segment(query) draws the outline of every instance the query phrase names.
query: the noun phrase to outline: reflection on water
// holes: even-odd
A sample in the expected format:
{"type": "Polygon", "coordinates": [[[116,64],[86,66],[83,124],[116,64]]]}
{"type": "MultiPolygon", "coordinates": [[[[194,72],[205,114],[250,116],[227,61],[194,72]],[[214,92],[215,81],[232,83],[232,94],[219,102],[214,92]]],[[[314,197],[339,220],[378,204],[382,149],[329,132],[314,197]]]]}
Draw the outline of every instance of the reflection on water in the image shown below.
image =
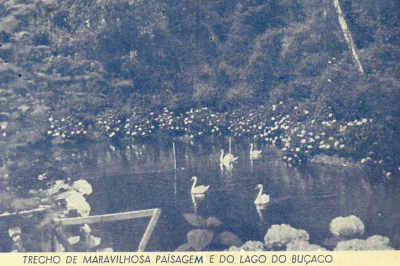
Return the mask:
{"type": "MultiPolygon", "coordinates": [[[[229,149],[223,145],[199,145],[195,146],[177,143],[174,150],[171,145],[149,144],[131,148],[123,152],[113,152],[106,148],[97,148],[97,164],[89,173],[103,178],[93,179],[94,193],[91,199],[94,214],[151,208],[162,208],[162,216],[149,244],[149,250],[173,250],[185,241],[185,234],[190,228],[183,218],[182,213],[197,213],[204,217],[217,216],[227,228],[237,234],[243,240],[262,240],[267,230],[271,225],[284,223],[307,230],[311,236],[311,242],[321,244],[325,238],[329,237],[329,222],[336,216],[358,215],[366,224],[366,235],[380,234],[390,237],[398,233],[400,213],[396,205],[399,201],[399,187],[386,187],[382,184],[372,186],[365,178],[362,169],[315,165],[300,169],[289,168],[279,160],[276,151],[261,146],[257,147],[263,154],[256,160],[250,160],[248,144],[232,144],[232,153],[240,158],[230,167],[220,167],[219,157],[221,148],[229,149]],[[210,185],[209,191],[204,195],[197,197],[191,194],[192,176],[197,176],[202,184],[210,185]],[[257,184],[263,184],[264,192],[270,195],[271,199],[268,205],[256,205],[254,201],[258,192],[255,188],[257,184]]],[[[130,250],[133,241],[139,243],[140,233],[129,238],[120,232],[145,225],[148,221],[144,219],[142,225],[135,225],[136,221],[122,228],[118,227],[119,246],[114,250],[130,250]]],[[[398,249],[399,242],[391,243],[398,249]]]]}

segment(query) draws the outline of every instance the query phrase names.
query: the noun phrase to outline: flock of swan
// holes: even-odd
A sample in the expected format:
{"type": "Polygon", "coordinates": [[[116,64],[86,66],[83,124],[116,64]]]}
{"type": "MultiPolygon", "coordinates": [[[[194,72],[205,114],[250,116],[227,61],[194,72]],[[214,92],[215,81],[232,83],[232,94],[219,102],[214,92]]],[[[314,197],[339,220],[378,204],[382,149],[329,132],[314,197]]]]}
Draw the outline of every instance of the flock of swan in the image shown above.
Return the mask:
{"type": "MultiPolygon", "coordinates": [[[[221,149],[220,154],[220,165],[223,166],[230,168],[232,167],[233,163],[237,161],[238,157],[229,152],[225,154],[224,149],[221,149]]],[[[250,145],[250,149],[249,153],[250,157],[250,160],[255,160],[261,158],[262,155],[262,151],[260,150],[256,150],[254,149],[254,145],[252,142],[250,145]]]]}
{"type": "MultiPolygon", "coordinates": [[[[204,186],[206,185],[197,185],[198,178],[194,175],[191,180],[192,180],[191,195],[197,197],[204,197],[205,193],[210,189],[210,185],[204,186]]],[[[233,163],[237,161],[238,157],[229,152],[227,153],[224,152],[224,149],[221,149],[220,154],[220,166],[230,168],[232,167],[233,163]]],[[[270,201],[270,195],[263,193],[263,184],[258,184],[255,188],[259,190],[255,200],[254,199],[254,204],[259,205],[267,205],[270,201]]],[[[250,143],[250,160],[254,160],[260,158],[262,154],[262,150],[254,150],[254,145],[250,143]]]]}
{"type": "MultiPolygon", "coordinates": [[[[204,197],[205,193],[209,190],[210,186],[210,185],[204,186],[206,185],[197,185],[198,178],[194,175],[192,178],[193,185],[192,183],[191,192],[192,196],[197,196],[204,197]]],[[[256,199],[254,200],[254,204],[259,205],[265,205],[269,203],[270,201],[270,195],[263,193],[263,186],[262,184],[258,184],[255,188],[259,190],[256,199]]]]}

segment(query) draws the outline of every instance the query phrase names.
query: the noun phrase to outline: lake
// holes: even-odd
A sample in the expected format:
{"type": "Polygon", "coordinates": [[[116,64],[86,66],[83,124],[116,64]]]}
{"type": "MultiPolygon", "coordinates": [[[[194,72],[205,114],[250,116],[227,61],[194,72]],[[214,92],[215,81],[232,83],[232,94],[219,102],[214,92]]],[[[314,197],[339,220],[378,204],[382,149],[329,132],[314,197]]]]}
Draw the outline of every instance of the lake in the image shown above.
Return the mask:
{"type": "MultiPolygon", "coordinates": [[[[92,155],[97,158],[92,171],[85,171],[91,175],[94,192],[88,199],[92,207],[92,214],[100,214],[152,208],[161,208],[162,214],[146,250],[172,251],[185,242],[187,232],[193,228],[185,220],[182,214],[196,212],[203,217],[215,216],[223,222],[223,227],[239,236],[243,240],[263,240],[267,230],[273,224],[289,224],[295,228],[304,229],[310,234],[310,243],[323,244],[324,240],[330,237],[329,224],[332,219],[338,216],[356,215],[362,219],[366,228],[364,236],[377,234],[388,236],[392,241],[391,245],[399,249],[400,211],[397,205],[400,199],[400,190],[398,186],[389,186],[383,183],[371,184],[364,170],[356,165],[347,166],[311,163],[305,167],[291,168],[279,159],[279,154],[275,149],[260,145],[256,148],[263,150],[263,156],[258,160],[249,160],[249,143],[232,143],[232,153],[239,157],[232,170],[221,170],[218,159],[220,148],[228,149],[227,143],[210,142],[201,144],[191,145],[184,143],[176,143],[176,171],[172,145],[158,143],[143,145],[137,145],[124,152],[106,147],[91,149],[92,155]],[[203,200],[193,202],[190,192],[192,176],[198,176],[198,184],[210,185],[210,189],[203,200]],[[265,192],[271,196],[271,201],[266,209],[258,211],[254,203],[257,193],[256,184],[262,184],[265,192]]],[[[132,221],[115,222],[102,226],[102,230],[110,233],[108,237],[116,251],[135,251],[149,219],[141,219],[132,221]]]]}

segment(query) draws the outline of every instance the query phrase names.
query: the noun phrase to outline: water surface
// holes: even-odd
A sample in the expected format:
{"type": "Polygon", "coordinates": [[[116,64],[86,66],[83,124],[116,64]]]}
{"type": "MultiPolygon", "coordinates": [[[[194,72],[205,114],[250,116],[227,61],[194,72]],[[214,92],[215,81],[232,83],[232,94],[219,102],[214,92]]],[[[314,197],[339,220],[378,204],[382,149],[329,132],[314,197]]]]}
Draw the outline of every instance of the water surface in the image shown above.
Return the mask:
{"type": "MultiPolygon", "coordinates": [[[[364,221],[366,228],[365,236],[380,234],[392,238],[392,246],[398,248],[399,244],[395,238],[399,231],[400,210],[396,206],[400,199],[400,188],[381,184],[370,185],[362,168],[314,164],[299,168],[288,168],[279,158],[275,150],[259,146],[263,151],[262,159],[250,161],[247,143],[233,144],[232,152],[240,158],[231,171],[225,169],[221,170],[218,159],[220,147],[229,149],[224,143],[212,145],[205,144],[196,146],[180,143],[176,146],[176,171],[172,145],[139,145],[123,153],[105,151],[103,160],[98,162],[96,171],[103,174],[102,178],[96,178],[93,184],[95,193],[89,199],[93,208],[92,214],[98,214],[152,208],[162,208],[162,214],[147,249],[167,251],[173,250],[185,242],[187,232],[192,228],[184,219],[182,214],[196,212],[203,217],[216,216],[223,222],[224,228],[235,233],[243,240],[258,240],[262,241],[267,230],[273,224],[289,224],[296,228],[304,229],[310,233],[310,243],[322,244],[330,235],[329,224],[332,219],[338,216],[356,215],[364,221]],[[198,184],[210,185],[210,189],[204,200],[194,203],[190,193],[191,179],[194,175],[198,177],[198,184]],[[257,193],[256,184],[263,184],[265,192],[271,195],[271,204],[264,210],[257,210],[254,203],[257,193]]],[[[120,251],[136,250],[148,220],[141,219],[127,222],[118,222],[106,225],[104,230],[112,233],[112,239],[115,250],[120,251]]]]}

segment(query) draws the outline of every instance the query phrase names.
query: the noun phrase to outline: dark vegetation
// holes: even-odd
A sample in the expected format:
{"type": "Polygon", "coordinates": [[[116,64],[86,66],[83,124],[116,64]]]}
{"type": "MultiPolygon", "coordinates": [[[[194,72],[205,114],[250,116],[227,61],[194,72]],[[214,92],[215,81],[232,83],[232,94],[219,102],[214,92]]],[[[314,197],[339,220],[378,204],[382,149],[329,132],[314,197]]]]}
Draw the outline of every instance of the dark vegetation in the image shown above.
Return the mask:
{"type": "MultiPolygon", "coordinates": [[[[300,165],[316,155],[335,155],[353,160],[369,167],[374,177],[385,182],[398,179],[400,163],[399,97],[400,91],[400,2],[395,0],[373,1],[340,1],[365,71],[362,75],[357,69],[339,26],[337,15],[331,0],[212,1],[140,0],[113,1],[81,0],[49,1],[27,0],[12,0],[0,2],[0,174],[4,199],[2,209],[19,209],[13,205],[14,193],[24,193],[13,188],[25,183],[26,175],[38,175],[47,172],[49,177],[63,178],[65,171],[56,154],[42,153],[43,145],[63,146],[85,141],[109,141],[121,150],[128,144],[159,138],[169,141],[180,138],[194,140],[204,137],[226,135],[274,145],[283,151],[283,159],[291,166],[300,165]]],[[[46,186],[39,182],[35,186],[46,186]]]]}

